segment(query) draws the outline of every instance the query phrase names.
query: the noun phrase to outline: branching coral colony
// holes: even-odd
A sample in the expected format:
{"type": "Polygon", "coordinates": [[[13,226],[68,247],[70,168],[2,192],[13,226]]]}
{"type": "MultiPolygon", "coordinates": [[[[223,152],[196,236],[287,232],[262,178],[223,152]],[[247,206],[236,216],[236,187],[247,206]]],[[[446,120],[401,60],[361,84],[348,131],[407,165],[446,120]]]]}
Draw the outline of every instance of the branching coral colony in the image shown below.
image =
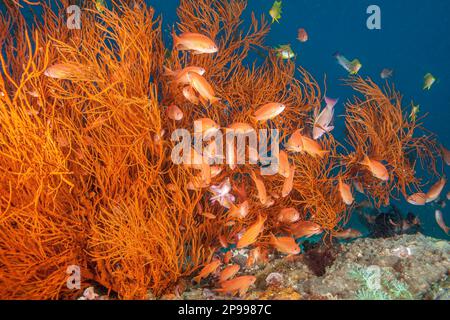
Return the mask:
{"type": "MultiPolygon", "coordinates": [[[[83,287],[96,282],[125,299],[146,297],[149,291],[158,296],[173,291],[180,279],[198,273],[201,267],[218,258],[228,260],[229,254],[219,253],[218,249],[244,246],[251,249],[247,266],[262,260],[270,249],[288,253],[294,238],[319,234],[329,238],[341,231],[352,209],[342,201],[337,181],[349,183],[357,178],[367,195],[379,205],[388,203],[390,197],[419,191],[423,184],[415,174],[416,158],[431,174],[437,174],[435,162],[437,151],[433,137],[412,137],[420,125],[407,119],[403,112],[399,94],[394,91],[382,92],[372,81],[354,77],[348,83],[363,95],[347,105],[347,140],[352,149],[348,153],[337,152],[342,146],[329,133],[316,142],[311,137],[314,115],[320,111],[322,98],[319,86],[304,69],[298,68],[299,80],[293,62],[284,62],[269,51],[264,63],[245,66],[244,61],[253,47],[264,49],[263,41],[269,30],[266,20],[252,15],[250,28],[243,32],[241,15],[247,4],[243,1],[183,0],[178,9],[179,22],[174,33],[197,33],[213,40],[218,47],[214,54],[194,54],[181,48],[167,49],[162,39],[161,19],[142,1],[116,1],[112,7],[97,10],[92,2],[83,12],[82,29],[67,29],[65,10],[71,4],[66,0],[38,6],[42,10],[32,27],[27,24],[14,1],[6,1],[7,12],[0,19],[1,72],[0,90],[0,298],[72,298],[81,291],[67,289],[67,266],[80,266],[83,287]],[[175,143],[169,138],[176,128],[192,129],[197,119],[209,119],[223,128],[280,129],[280,167],[284,162],[284,171],[266,177],[259,173],[260,163],[188,166],[174,164],[170,156],[175,143]],[[385,164],[389,173],[388,181],[380,180],[363,165],[364,156],[385,164]],[[282,116],[269,116],[269,121],[256,121],[254,115],[267,102],[282,111],[282,116]],[[189,66],[201,73],[200,84],[208,83],[218,100],[202,91],[191,72],[182,77],[177,72],[189,66]]],[[[222,282],[222,292],[246,291],[235,279],[222,282]]],[[[253,282],[252,277],[241,277],[247,286],[253,282]]]]}

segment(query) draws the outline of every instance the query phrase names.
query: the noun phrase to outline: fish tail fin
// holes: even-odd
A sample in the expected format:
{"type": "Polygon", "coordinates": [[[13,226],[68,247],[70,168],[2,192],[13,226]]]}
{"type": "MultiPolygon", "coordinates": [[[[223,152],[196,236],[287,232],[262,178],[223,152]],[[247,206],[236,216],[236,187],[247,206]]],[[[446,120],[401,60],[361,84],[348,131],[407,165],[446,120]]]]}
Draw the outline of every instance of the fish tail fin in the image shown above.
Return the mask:
{"type": "Polygon", "coordinates": [[[210,99],[210,103],[214,105],[215,104],[217,103],[222,99],[217,97],[213,97],[210,99]]]}
{"type": "Polygon", "coordinates": [[[175,72],[168,67],[164,66],[163,67],[164,70],[163,75],[166,76],[174,76],[175,72]]]}
{"type": "Polygon", "coordinates": [[[270,234],[270,238],[269,243],[273,245],[275,244],[277,239],[276,239],[275,235],[271,232],[270,234]]]}
{"type": "Polygon", "coordinates": [[[326,103],[326,105],[330,107],[330,108],[334,108],[334,107],[337,103],[340,100],[338,99],[333,99],[326,96],[325,95],[324,99],[326,103]]]}
{"type": "Polygon", "coordinates": [[[322,151],[318,151],[317,153],[320,158],[321,158],[330,152],[327,150],[320,150],[322,151]]]}
{"type": "Polygon", "coordinates": [[[193,279],[196,283],[200,283],[201,279],[201,276],[199,275],[193,278],[193,279]]]}
{"type": "Polygon", "coordinates": [[[359,162],[359,164],[366,166],[368,166],[370,164],[370,160],[368,156],[365,154],[364,157],[363,161],[359,162]]]}
{"type": "Polygon", "coordinates": [[[176,34],[175,30],[173,28],[172,32],[173,42],[173,46],[175,49],[178,45],[180,41],[180,39],[176,34]]]}

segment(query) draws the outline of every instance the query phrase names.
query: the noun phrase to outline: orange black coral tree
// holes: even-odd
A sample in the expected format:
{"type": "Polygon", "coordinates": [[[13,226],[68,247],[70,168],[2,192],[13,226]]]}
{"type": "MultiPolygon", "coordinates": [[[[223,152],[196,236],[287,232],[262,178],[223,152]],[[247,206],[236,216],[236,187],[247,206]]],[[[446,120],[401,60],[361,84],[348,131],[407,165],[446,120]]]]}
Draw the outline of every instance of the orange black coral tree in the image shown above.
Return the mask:
{"type": "Polygon", "coordinates": [[[377,206],[388,205],[391,198],[398,199],[401,194],[404,198],[413,193],[420,192],[425,183],[420,180],[419,172],[423,171],[428,174],[426,181],[432,180],[433,175],[438,175],[435,161],[439,152],[435,138],[432,134],[427,134],[423,129],[421,137],[413,134],[422,129],[420,120],[408,116],[408,111],[402,105],[402,96],[394,89],[388,88],[384,91],[377,86],[373,81],[359,77],[351,78],[347,83],[363,96],[355,96],[354,101],[347,103],[345,117],[348,143],[355,151],[344,157],[343,162],[347,167],[347,174],[360,182],[365,193],[372,198],[377,206]],[[373,159],[380,161],[387,166],[389,173],[389,180],[385,183],[374,177],[371,173],[364,169],[361,163],[365,155],[373,159]]]}
{"type": "MultiPolygon", "coordinates": [[[[288,153],[293,180],[291,193],[285,194],[286,177],[279,174],[259,176],[259,165],[221,165],[218,175],[199,181],[199,168],[174,164],[170,155],[175,143],[169,138],[177,127],[192,130],[194,121],[200,118],[211,118],[223,129],[237,122],[248,123],[256,129],[278,129],[282,142],[300,128],[305,136],[311,135],[313,116],[320,108],[322,98],[319,86],[305,70],[275,57],[262,41],[270,28],[265,19],[252,16],[250,28],[243,30],[241,17],[246,5],[245,1],[183,0],[178,9],[179,22],[175,31],[199,32],[215,40],[220,50],[213,55],[194,55],[169,49],[162,40],[161,19],[141,1],[117,1],[112,8],[97,11],[93,4],[83,11],[82,29],[69,29],[65,27],[64,9],[71,3],[62,0],[56,8],[42,4],[42,18],[30,29],[15,5],[9,4],[7,15],[1,17],[0,40],[2,73],[0,79],[0,171],[0,297],[5,298],[60,298],[81,294],[66,287],[68,265],[80,265],[83,287],[94,281],[123,298],[145,298],[149,292],[159,295],[174,287],[180,278],[190,275],[203,264],[209,262],[219,247],[230,244],[261,216],[267,218],[263,232],[254,246],[269,247],[269,234],[290,234],[289,226],[279,223],[278,214],[282,208],[293,207],[299,211],[300,219],[314,222],[330,236],[344,224],[349,214],[336,186],[339,167],[346,164],[346,178],[357,175],[358,157],[369,151],[396,166],[407,157],[398,158],[394,151],[411,147],[431,157],[425,140],[406,139],[416,124],[406,124],[394,105],[385,106],[390,130],[389,138],[400,146],[386,154],[359,141],[366,140],[359,120],[352,121],[360,112],[350,105],[347,117],[349,141],[356,151],[348,156],[338,154],[339,143],[330,134],[318,143],[326,151],[320,158],[304,153],[288,153]],[[213,105],[189,102],[183,95],[181,86],[171,80],[165,67],[176,71],[187,66],[200,66],[206,70],[205,77],[221,100],[213,105]],[[244,217],[231,217],[227,209],[211,201],[210,186],[222,183],[227,177],[238,201],[248,201],[249,213],[244,217]],[[253,117],[255,110],[268,102],[279,102],[286,106],[283,115],[266,122],[256,122],[253,117]],[[269,54],[261,64],[244,65],[254,47],[269,54]],[[168,105],[174,104],[183,111],[183,118],[177,122],[167,118],[168,105]],[[57,79],[46,76],[54,65],[64,65],[64,77],[57,79]],[[255,180],[262,181],[268,201],[261,201],[261,190],[256,187],[255,180]],[[404,134],[393,129],[399,127],[408,131],[404,134]],[[294,78],[297,70],[301,79],[294,78]]],[[[371,196],[385,201],[387,189],[376,189],[376,183],[366,177],[364,183],[372,183],[371,196]]],[[[402,174],[399,186],[418,185],[411,175],[402,174]]],[[[364,94],[379,94],[362,82],[355,82],[364,94]]],[[[379,112],[370,98],[368,107],[366,112],[379,112]]],[[[362,119],[370,124],[373,113],[362,119]]]]}

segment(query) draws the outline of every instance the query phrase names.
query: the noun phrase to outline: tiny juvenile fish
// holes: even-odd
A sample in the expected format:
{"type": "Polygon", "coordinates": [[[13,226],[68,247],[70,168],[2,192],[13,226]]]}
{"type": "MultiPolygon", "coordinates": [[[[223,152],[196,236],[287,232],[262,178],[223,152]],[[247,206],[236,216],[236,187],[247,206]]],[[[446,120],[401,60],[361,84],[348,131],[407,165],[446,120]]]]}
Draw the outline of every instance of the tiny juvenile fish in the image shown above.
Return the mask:
{"type": "Polygon", "coordinates": [[[334,54],[334,56],[337,60],[340,65],[352,75],[354,75],[358,73],[362,66],[362,65],[358,59],[354,59],[353,61],[350,61],[344,57],[344,56],[337,52],[337,53],[334,54]]]}
{"type": "Polygon", "coordinates": [[[276,22],[275,21],[279,23],[279,19],[281,19],[282,7],[282,1],[275,1],[272,6],[270,10],[269,11],[269,15],[273,18],[272,23],[276,22]]]}
{"type": "Polygon", "coordinates": [[[427,73],[424,77],[423,91],[424,90],[430,90],[432,86],[436,81],[436,79],[431,73],[427,73]]]}
{"type": "Polygon", "coordinates": [[[412,105],[411,113],[410,113],[409,117],[412,121],[416,121],[417,117],[418,113],[419,115],[420,109],[420,105],[412,105]]]}
{"type": "Polygon", "coordinates": [[[212,53],[218,52],[218,47],[213,40],[206,36],[198,33],[193,33],[187,32],[183,33],[178,36],[176,35],[175,31],[172,32],[173,40],[173,45],[175,49],[180,50],[191,51],[195,54],[199,54],[212,53]]]}
{"type": "Polygon", "coordinates": [[[380,76],[383,79],[387,79],[391,77],[392,77],[393,73],[393,70],[391,69],[386,68],[381,71],[380,76]]]}
{"type": "Polygon", "coordinates": [[[309,37],[308,36],[308,35],[305,29],[301,28],[299,29],[298,30],[297,39],[301,42],[307,42],[309,37]]]}

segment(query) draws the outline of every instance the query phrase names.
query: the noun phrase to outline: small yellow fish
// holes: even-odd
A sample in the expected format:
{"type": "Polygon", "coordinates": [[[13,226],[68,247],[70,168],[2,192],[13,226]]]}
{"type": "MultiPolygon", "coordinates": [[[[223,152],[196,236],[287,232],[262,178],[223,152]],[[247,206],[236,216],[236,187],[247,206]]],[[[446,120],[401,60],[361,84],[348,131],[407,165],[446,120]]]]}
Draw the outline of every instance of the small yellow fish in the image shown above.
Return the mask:
{"type": "Polygon", "coordinates": [[[276,21],[277,22],[279,23],[279,19],[281,19],[281,15],[282,11],[281,7],[282,5],[282,1],[275,1],[273,4],[272,8],[269,11],[269,13],[273,20],[272,19],[272,23],[276,21]]]}
{"type": "Polygon", "coordinates": [[[420,111],[420,105],[412,105],[412,109],[410,114],[409,116],[412,121],[416,121],[417,117],[417,115],[420,111]]]}
{"type": "Polygon", "coordinates": [[[424,77],[424,81],[423,90],[430,90],[432,85],[435,83],[436,79],[431,73],[427,73],[424,77]]]}
{"type": "Polygon", "coordinates": [[[103,0],[95,0],[95,6],[97,10],[101,13],[103,13],[105,8],[107,7],[105,1],[103,0]]]}

